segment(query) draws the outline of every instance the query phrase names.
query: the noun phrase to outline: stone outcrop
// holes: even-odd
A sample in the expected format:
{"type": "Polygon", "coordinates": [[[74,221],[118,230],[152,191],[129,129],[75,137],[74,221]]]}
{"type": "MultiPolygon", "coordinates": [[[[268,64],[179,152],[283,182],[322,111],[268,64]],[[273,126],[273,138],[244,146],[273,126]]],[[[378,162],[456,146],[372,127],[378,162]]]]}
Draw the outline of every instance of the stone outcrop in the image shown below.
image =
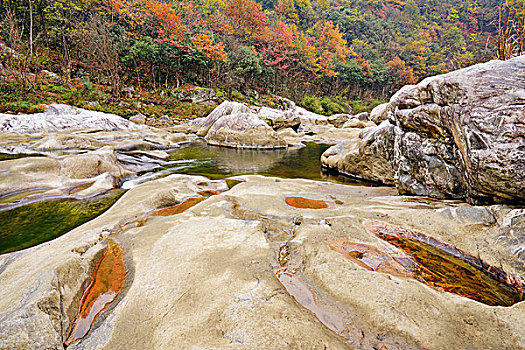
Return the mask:
{"type": "Polygon", "coordinates": [[[387,120],[377,127],[369,127],[364,129],[357,138],[350,139],[331,147],[322,155],[321,160],[322,165],[329,169],[336,169],[340,172],[347,175],[356,176],[362,179],[381,182],[387,184],[394,184],[394,171],[393,166],[394,154],[393,150],[394,146],[394,138],[393,127],[387,120]]]}
{"type": "MultiPolygon", "coordinates": [[[[417,85],[406,86],[394,95],[387,106],[378,106],[371,115],[373,120],[385,119],[385,113],[394,126],[394,148],[388,151],[394,151],[393,165],[396,185],[402,194],[425,195],[440,198],[468,199],[469,201],[482,203],[508,201],[522,201],[525,197],[525,55],[504,62],[494,61],[426,79],[417,85]]],[[[355,176],[362,176],[357,166],[346,164],[344,169],[357,168],[355,176]]],[[[347,161],[355,161],[355,157],[349,157],[347,161]]]]}
{"type": "Polygon", "coordinates": [[[0,349],[62,349],[74,320],[82,293],[90,283],[94,268],[111,240],[122,246],[128,273],[123,291],[97,318],[91,331],[83,338],[70,344],[67,350],[86,349],[264,349],[278,347],[297,349],[485,349],[521,349],[524,343],[525,302],[508,307],[494,307],[426,285],[414,279],[398,276],[385,264],[376,273],[373,263],[390,260],[398,268],[410,261],[396,247],[379,239],[367,229],[370,223],[414,230],[475,255],[490,265],[500,266],[514,277],[525,279],[522,254],[513,229],[521,227],[525,213],[505,206],[479,207],[397,196],[395,189],[348,186],[295,179],[281,179],[247,176],[235,179],[243,182],[228,191],[225,181],[212,181],[203,177],[174,175],[144,184],[129,191],[106,213],[52,241],[26,250],[0,256],[0,349]],[[155,216],[159,209],[173,207],[205,190],[223,193],[203,200],[193,207],[173,215],[155,216]],[[287,200],[292,197],[323,205],[290,206],[287,200]],[[342,241],[345,247],[355,247],[346,258],[333,247],[342,241]]]}
{"type": "Polygon", "coordinates": [[[379,125],[379,124],[388,119],[388,113],[390,106],[389,102],[378,106],[373,109],[370,114],[369,119],[379,125]]]}
{"type": "Polygon", "coordinates": [[[185,91],[181,91],[176,97],[182,102],[187,102],[200,104],[204,104],[215,105],[219,103],[220,99],[216,93],[213,89],[205,88],[196,88],[185,91]]]}
{"type": "Polygon", "coordinates": [[[288,143],[282,138],[270,127],[255,114],[247,113],[240,113],[224,116],[215,122],[206,135],[206,140],[210,145],[237,148],[260,149],[267,149],[286,148],[288,143]]]}
{"type": "Polygon", "coordinates": [[[142,127],[116,115],[87,110],[63,104],[51,104],[45,112],[25,115],[18,115],[0,114],[0,131],[6,133],[30,133],[48,131],[56,131],[68,129],[82,129],[91,128],[101,130],[137,130],[142,127]]]}
{"type": "Polygon", "coordinates": [[[234,114],[244,113],[248,113],[250,111],[246,105],[236,102],[226,101],[220,105],[213,110],[206,118],[201,119],[197,119],[193,122],[197,128],[196,134],[202,137],[206,136],[211,127],[218,121],[221,117],[234,114]]]}
{"type": "Polygon", "coordinates": [[[302,122],[297,114],[295,106],[294,107],[286,110],[280,110],[267,107],[261,107],[257,113],[257,116],[264,121],[271,127],[276,131],[281,129],[290,128],[297,130],[302,122]]]}

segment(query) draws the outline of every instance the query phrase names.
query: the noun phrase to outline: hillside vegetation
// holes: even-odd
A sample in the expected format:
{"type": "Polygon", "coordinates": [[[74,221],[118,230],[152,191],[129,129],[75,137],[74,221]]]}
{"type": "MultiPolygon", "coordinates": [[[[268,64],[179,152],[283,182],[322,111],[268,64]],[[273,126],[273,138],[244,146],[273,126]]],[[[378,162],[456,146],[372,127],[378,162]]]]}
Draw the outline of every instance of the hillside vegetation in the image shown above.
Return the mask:
{"type": "Polygon", "coordinates": [[[523,53],[525,1],[471,0],[407,0],[261,0],[257,2],[249,0],[58,0],[2,0],[0,4],[1,32],[2,93],[18,94],[13,83],[40,92],[39,83],[31,74],[45,69],[58,74],[68,93],[86,93],[86,86],[113,98],[120,98],[123,86],[133,86],[139,91],[167,91],[192,85],[219,88],[224,94],[255,97],[261,94],[280,94],[294,99],[311,110],[327,113],[343,112],[351,100],[366,100],[364,109],[374,105],[373,99],[386,99],[402,85],[414,83],[425,77],[453,70],[497,57],[506,58],[523,53]]]}

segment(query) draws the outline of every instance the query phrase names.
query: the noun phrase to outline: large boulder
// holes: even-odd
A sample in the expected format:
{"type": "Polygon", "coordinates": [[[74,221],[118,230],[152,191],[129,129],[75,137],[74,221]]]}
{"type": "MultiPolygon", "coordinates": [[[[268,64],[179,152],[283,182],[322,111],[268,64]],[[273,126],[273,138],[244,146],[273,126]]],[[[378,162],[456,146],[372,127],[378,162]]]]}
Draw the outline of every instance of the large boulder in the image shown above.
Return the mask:
{"type": "Polygon", "coordinates": [[[290,128],[297,130],[302,122],[296,112],[296,108],[284,110],[280,110],[267,107],[261,107],[257,114],[259,118],[266,122],[270,126],[275,130],[290,128]]]}
{"type": "Polygon", "coordinates": [[[393,125],[386,121],[377,127],[370,127],[363,129],[358,138],[349,139],[337,145],[331,147],[322,155],[321,160],[322,166],[331,170],[336,170],[341,173],[367,180],[381,182],[387,184],[394,184],[394,170],[393,165],[394,155],[393,151],[394,145],[394,140],[393,125]]]}
{"type": "Polygon", "coordinates": [[[220,105],[213,110],[206,118],[202,119],[199,118],[194,121],[195,126],[198,128],[196,134],[202,137],[206,135],[215,122],[219,120],[221,117],[233,114],[246,113],[250,112],[246,105],[236,102],[226,101],[220,105]]]}
{"type": "Polygon", "coordinates": [[[0,131],[6,133],[30,133],[46,131],[55,131],[67,129],[79,129],[92,128],[102,130],[138,130],[144,127],[116,115],[93,111],[83,109],[72,106],[61,104],[51,104],[45,112],[25,115],[20,115],[0,114],[0,131]]]}
{"type": "Polygon", "coordinates": [[[207,134],[206,139],[210,145],[238,148],[267,149],[286,148],[287,144],[285,140],[281,138],[278,134],[255,114],[247,113],[238,113],[224,116],[215,122],[207,134]]]}
{"type": "Polygon", "coordinates": [[[396,142],[398,187],[401,193],[431,195],[436,197],[467,198],[475,202],[524,200],[525,196],[525,55],[508,61],[493,61],[446,74],[426,79],[416,86],[409,86],[397,93],[390,101],[396,124],[396,142]]]}
{"type": "MultiPolygon", "coordinates": [[[[372,119],[377,120],[388,118],[396,126],[388,132],[395,132],[393,148],[385,144],[384,148],[396,154],[391,160],[395,174],[395,180],[400,193],[430,196],[440,198],[466,199],[474,203],[523,201],[525,197],[525,55],[508,61],[494,61],[426,79],[417,85],[406,86],[394,95],[387,106],[379,106],[372,113],[372,119]]],[[[362,176],[358,158],[352,156],[344,159],[353,164],[346,164],[342,169],[355,169],[354,176],[362,176]]]]}
{"type": "Polygon", "coordinates": [[[388,113],[390,105],[389,103],[385,103],[378,106],[374,108],[371,112],[369,116],[369,119],[377,124],[379,124],[384,121],[388,119],[388,113]]]}

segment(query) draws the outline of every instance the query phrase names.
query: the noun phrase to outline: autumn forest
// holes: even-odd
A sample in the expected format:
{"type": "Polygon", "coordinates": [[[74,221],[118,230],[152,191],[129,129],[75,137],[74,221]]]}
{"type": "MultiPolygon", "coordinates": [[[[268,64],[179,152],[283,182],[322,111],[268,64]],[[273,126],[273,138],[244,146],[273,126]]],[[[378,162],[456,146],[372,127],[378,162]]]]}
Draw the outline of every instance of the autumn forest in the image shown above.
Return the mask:
{"type": "Polygon", "coordinates": [[[104,86],[112,97],[119,96],[124,86],[133,86],[139,90],[157,91],[192,86],[212,87],[247,95],[279,94],[310,105],[309,98],[327,96],[348,99],[386,99],[401,86],[417,82],[424,78],[495,58],[507,58],[523,51],[525,1],[520,0],[444,0],[336,0],[114,0],[2,0],[0,4],[1,26],[0,43],[4,43],[3,70],[13,73],[16,79],[31,71],[46,69],[63,77],[66,85],[93,84],[104,86]],[[6,59],[7,48],[17,53],[19,59],[6,59]]]}

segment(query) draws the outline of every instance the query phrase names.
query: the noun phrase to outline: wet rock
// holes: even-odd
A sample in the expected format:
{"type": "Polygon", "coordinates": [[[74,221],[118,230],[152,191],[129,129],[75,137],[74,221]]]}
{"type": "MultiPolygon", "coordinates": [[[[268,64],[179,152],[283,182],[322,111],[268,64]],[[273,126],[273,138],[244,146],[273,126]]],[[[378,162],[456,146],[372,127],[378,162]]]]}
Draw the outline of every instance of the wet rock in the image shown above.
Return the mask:
{"type": "Polygon", "coordinates": [[[366,112],[362,112],[362,113],[357,114],[353,117],[356,119],[362,121],[366,121],[371,120],[370,117],[370,113],[366,112]]]}
{"type": "Polygon", "coordinates": [[[134,123],[136,124],[143,125],[146,123],[146,116],[142,115],[144,114],[139,113],[139,114],[132,116],[129,120],[134,123]]]}
{"type": "Polygon", "coordinates": [[[365,128],[375,126],[377,125],[374,122],[366,120],[360,120],[355,117],[346,122],[343,126],[343,128],[365,128]]]}
{"type": "Polygon", "coordinates": [[[30,157],[0,162],[0,195],[37,189],[46,190],[38,196],[45,197],[47,192],[52,196],[58,196],[68,194],[70,190],[80,184],[90,182],[90,187],[76,194],[77,196],[84,195],[88,196],[108,189],[117,187],[122,179],[130,173],[119,164],[114,150],[108,147],[78,155],[63,156],[54,158],[48,157],[30,157]]]}
{"type": "Polygon", "coordinates": [[[285,199],[286,204],[287,204],[293,207],[301,209],[323,209],[328,208],[328,204],[324,201],[322,200],[318,200],[302,197],[290,196],[285,199]]]}
{"type": "Polygon", "coordinates": [[[59,150],[70,150],[74,149],[79,150],[85,150],[94,149],[102,147],[104,143],[86,135],[77,135],[73,134],[57,133],[58,134],[53,134],[43,138],[34,144],[35,149],[41,152],[45,152],[59,150]]]}
{"type": "Polygon", "coordinates": [[[16,115],[0,114],[0,131],[8,133],[30,133],[46,131],[57,131],[67,129],[79,129],[94,128],[102,130],[138,130],[140,127],[129,121],[116,115],[87,110],[71,106],[60,104],[50,104],[46,112],[27,115],[16,115]]]}
{"type": "Polygon", "coordinates": [[[246,113],[233,114],[222,117],[213,124],[206,136],[206,141],[211,145],[238,148],[269,149],[282,148],[288,147],[286,141],[279,136],[276,132],[263,121],[254,114],[246,113]]]}
{"type": "Polygon", "coordinates": [[[345,141],[335,146],[330,147],[321,157],[321,162],[322,166],[342,173],[366,180],[377,181],[387,184],[394,184],[393,152],[394,144],[394,128],[387,120],[379,126],[365,128],[360,132],[359,137],[345,141]]]}
{"type": "MultiPolygon", "coordinates": [[[[150,217],[156,210],[178,204],[204,190],[220,187],[219,182],[200,177],[175,175],[140,185],[129,191],[105,214],[51,242],[20,252],[0,256],[0,348],[61,348],[76,315],[78,303],[106,246],[101,240],[109,234],[122,245],[130,273],[127,287],[99,316],[95,325],[83,339],[70,345],[69,349],[140,349],[177,347],[184,348],[269,348],[278,344],[291,348],[431,349],[520,348],[525,340],[522,330],[525,303],[518,303],[510,307],[494,307],[426,285],[419,281],[387,273],[405,257],[397,248],[378,238],[365,228],[365,224],[378,221],[378,216],[393,226],[416,230],[471,254],[521,279],[525,277],[520,258],[509,253],[514,246],[500,236],[503,228],[512,237],[509,226],[519,229],[520,214],[504,206],[491,206],[490,211],[498,220],[489,221],[481,209],[465,210],[464,214],[443,218],[443,209],[475,208],[466,204],[396,196],[396,189],[347,186],[296,179],[280,179],[251,176],[237,177],[241,182],[224,194],[215,195],[177,215],[150,217]],[[285,198],[290,196],[308,198],[337,198],[341,204],[318,210],[297,209],[286,204],[285,198]],[[334,242],[342,242],[344,256],[330,248],[334,242]],[[388,259],[390,265],[375,265],[382,259],[388,259]]],[[[401,261],[410,269],[409,260],[401,261]]]]}

